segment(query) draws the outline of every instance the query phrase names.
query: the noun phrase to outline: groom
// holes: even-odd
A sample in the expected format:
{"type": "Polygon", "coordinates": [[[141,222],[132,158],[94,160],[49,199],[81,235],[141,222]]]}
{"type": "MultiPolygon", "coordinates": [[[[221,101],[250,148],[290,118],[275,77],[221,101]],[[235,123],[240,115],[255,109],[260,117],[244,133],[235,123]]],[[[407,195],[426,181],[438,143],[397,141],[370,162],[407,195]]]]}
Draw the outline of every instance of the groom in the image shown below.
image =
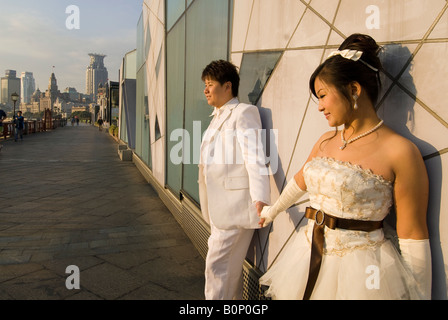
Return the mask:
{"type": "Polygon", "coordinates": [[[240,103],[237,97],[240,79],[236,67],[226,60],[212,61],[203,71],[202,78],[205,84],[204,94],[209,105],[214,107],[213,118],[203,137],[199,170],[199,189],[201,208],[204,218],[211,226],[211,235],[208,241],[208,251],[205,270],[205,299],[210,300],[242,299],[242,274],[244,261],[255,230],[259,227],[258,223],[259,219],[258,214],[270,199],[269,175],[267,175],[263,147],[260,135],[262,126],[260,116],[256,106],[240,103]]]}

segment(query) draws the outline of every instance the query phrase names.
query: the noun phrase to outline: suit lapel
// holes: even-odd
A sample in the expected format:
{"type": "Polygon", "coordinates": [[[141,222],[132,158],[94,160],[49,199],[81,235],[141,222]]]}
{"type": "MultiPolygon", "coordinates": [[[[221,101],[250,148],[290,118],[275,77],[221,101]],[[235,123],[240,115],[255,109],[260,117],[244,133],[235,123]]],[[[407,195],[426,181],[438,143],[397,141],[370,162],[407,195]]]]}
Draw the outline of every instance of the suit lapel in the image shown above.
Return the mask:
{"type": "MultiPolygon", "coordinates": [[[[232,113],[233,110],[239,105],[239,101],[235,98],[231,100],[228,106],[223,112],[223,113],[219,118],[217,121],[216,125],[213,125],[213,135],[209,135],[207,132],[207,136],[203,136],[209,138],[209,141],[213,141],[216,137],[225,121],[229,118],[232,113]]],[[[203,145],[204,139],[201,144],[201,151],[203,145]]]]}
{"type": "Polygon", "coordinates": [[[215,130],[218,131],[220,130],[224,122],[228,119],[232,112],[233,108],[226,108],[223,112],[221,116],[219,118],[216,124],[216,126],[214,126],[215,130]]]}
{"type": "Polygon", "coordinates": [[[231,110],[227,109],[226,109],[220,117],[216,125],[217,126],[212,129],[208,128],[205,137],[204,135],[204,139],[201,143],[201,152],[202,152],[204,145],[204,141],[208,140],[211,145],[220,133],[220,130],[226,119],[227,120],[228,119],[232,112],[231,110]]]}
{"type": "Polygon", "coordinates": [[[223,112],[223,113],[220,117],[217,124],[214,126],[217,131],[220,131],[223,124],[229,117],[231,115],[233,110],[240,104],[237,98],[234,98],[229,102],[227,107],[223,112]]]}

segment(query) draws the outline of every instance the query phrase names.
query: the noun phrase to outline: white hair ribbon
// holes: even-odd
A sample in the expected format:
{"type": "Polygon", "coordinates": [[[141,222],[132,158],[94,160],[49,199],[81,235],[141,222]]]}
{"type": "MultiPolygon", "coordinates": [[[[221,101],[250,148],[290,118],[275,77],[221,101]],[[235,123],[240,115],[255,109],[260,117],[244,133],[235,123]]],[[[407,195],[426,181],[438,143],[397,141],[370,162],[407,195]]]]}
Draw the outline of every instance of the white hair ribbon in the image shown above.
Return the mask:
{"type": "Polygon", "coordinates": [[[371,69],[376,72],[378,72],[378,69],[372,66],[361,59],[363,53],[364,52],[355,50],[346,49],[341,51],[340,50],[334,51],[329,55],[327,59],[339,55],[344,58],[350,60],[355,61],[359,61],[361,62],[371,69]]]}

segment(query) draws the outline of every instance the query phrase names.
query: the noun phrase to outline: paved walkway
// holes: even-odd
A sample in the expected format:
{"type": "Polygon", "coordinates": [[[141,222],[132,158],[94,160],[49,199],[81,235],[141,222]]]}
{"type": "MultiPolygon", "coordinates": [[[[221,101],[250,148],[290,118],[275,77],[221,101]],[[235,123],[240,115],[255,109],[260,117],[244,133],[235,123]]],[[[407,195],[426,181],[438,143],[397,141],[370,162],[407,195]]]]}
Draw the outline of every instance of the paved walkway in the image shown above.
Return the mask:
{"type": "Polygon", "coordinates": [[[117,153],[117,143],[108,134],[90,126],[69,126],[54,131],[25,136],[23,142],[0,141],[5,146],[0,153],[0,300],[76,299],[137,300],[203,300],[203,284],[204,261],[150,185],[145,180],[131,162],[121,162],[117,153]],[[66,272],[66,268],[73,265],[79,268],[80,289],[67,289],[66,281],[71,288],[75,284],[76,273],[66,272]]]}

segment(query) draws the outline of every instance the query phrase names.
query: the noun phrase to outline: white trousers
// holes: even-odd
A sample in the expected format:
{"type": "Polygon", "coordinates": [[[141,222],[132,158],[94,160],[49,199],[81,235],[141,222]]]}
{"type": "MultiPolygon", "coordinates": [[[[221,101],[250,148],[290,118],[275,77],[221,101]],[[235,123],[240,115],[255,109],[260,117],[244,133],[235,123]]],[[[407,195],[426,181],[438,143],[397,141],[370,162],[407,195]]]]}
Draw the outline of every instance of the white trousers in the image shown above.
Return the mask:
{"type": "Polygon", "coordinates": [[[245,229],[223,230],[216,228],[211,222],[211,235],[208,241],[208,251],[206,259],[205,272],[205,300],[242,300],[243,278],[243,264],[254,233],[254,229],[245,229]]]}

